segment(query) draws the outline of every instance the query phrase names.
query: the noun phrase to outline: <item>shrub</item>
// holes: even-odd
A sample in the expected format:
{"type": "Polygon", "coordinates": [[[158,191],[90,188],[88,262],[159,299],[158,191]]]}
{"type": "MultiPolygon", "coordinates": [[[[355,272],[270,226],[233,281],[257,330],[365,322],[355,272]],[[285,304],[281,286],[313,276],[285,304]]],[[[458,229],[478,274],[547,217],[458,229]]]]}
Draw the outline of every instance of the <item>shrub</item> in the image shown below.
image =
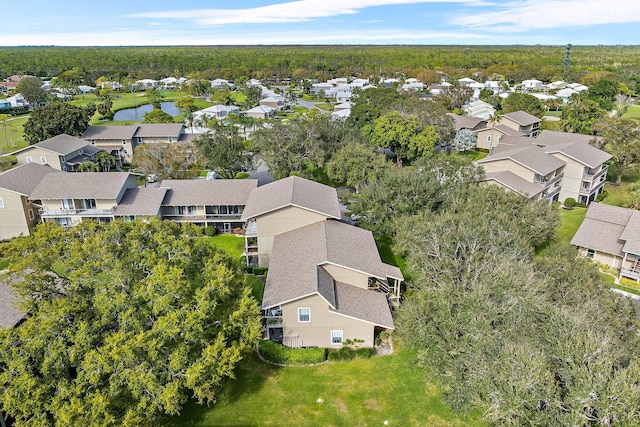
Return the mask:
{"type": "Polygon", "coordinates": [[[236,235],[244,235],[245,231],[241,227],[237,227],[233,229],[233,233],[236,235]]]}
{"type": "Polygon", "coordinates": [[[626,278],[620,278],[619,283],[624,286],[640,290],[640,283],[634,280],[626,278]]]}
{"type": "Polygon", "coordinates": [[[239,172],[235,175],[234,179],[244,179],[250,176],[249,175],[249,174],[245,172],[239,172]]]}
{"type": "Polygon", "coordinates": [[[289,348],[269,340],[263,340],[259,342],[259,350],[263,358],[274,363],[289,365],[300,365],[320,363],[326,361],[326,351],[322,348],[289,348]]]}
{"type": "Polygon", "coordinates": [[[596,202],[600,202],[604,200],[608,195],[608,191],[604,191],[598,195],[595,200],[596,202]]]}
{"type": "Polygon", "coordinates": [[[357,348],[355,351],[355,356],[359,359],[368,359],[376,355],[376,350],[372,347],[363,347],[361,348],[357,348]]]}
{"type": "Polygon", "coordinates": [[[576,200],[573,198],[567,198],[564,202],[565,209],[566,208],[570,209],[573,208],[576,204],[576,200]]]}
{"type": "Polygon", "coordinates": [[[205,234],[210,237],[215,236],[217,231],[215,227],[210,225],[205,228],[205,234]]]}
{"type": "Polygon", "coordinates": [[[268,270],[268,268],[264,267],[253,267],[252,270],[253,274],[257,276],[262,275],[264,275],[268,270]]]}
{"type": "Polygon", "coordinates": [[[342,347],[338,349],[333,349],[329,350],[327,357],[328,361],[344,361],[353,360],[355,356],[355,351],[349,347],[342,347]]]}
{"type": "Polygon", "coordinates": [[[244,273],[253,274],[253,268],[255,267],[247,265],[243,265],[242,269],[244,273]]]}

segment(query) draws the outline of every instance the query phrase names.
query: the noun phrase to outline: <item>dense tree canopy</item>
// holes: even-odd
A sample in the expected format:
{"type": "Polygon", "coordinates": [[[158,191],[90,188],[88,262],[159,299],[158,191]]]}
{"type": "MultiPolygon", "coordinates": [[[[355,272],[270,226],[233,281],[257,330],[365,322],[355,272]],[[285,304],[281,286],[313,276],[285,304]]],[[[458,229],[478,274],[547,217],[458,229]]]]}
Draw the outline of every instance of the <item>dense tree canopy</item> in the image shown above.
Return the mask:
{"type": "Polygon", "coordinates": [[[41,225],[32,236],[13,240],[8,251],[18,259],[11,269],[19,280],[15,288],[28,315],[21,326],[1,332],[0,360],[4,368],[0,374],[3,392],[0,398],[0,409],[16,419],[16,425],[115,426],[157,425],[158,415],[178,413],[189,397],[205,403],[214,403],[217,390],[224,380],[233,377],[234,366],[259,338],[261,326],[257,304],[228,260],[204,242],[194,238],[199,233],[195,227],[158,221],[125,223],[117,221],[108,225],[86,222],[68,230],[49,224],[41,225]]]}
{"type": "Polygon", "coordinates": [[[386,156],[376,152],[371,145],[362,143],[347,144],[336,152],[326,166],[326,172],[328,177],[337,182],[342,182],[354,187],[358,191],[360,187],[367,182],[374,181],[385,173],[392,165],[386,160],[386,156]]]}
{"type": "Polygon", "coordinates": [[[543,116],[545,109],[542,101],[532,95],[520,93],[513,93],[501,101],[501,108],[503,113],[508,113],[518,111],[523,111],[539,118],[543,116]]]}
{"type": "Polygon", "coordinates": [[[423,156],[433,154],[435,145],[438,139],[437,133],[434,127],[429,125],[423,127],[420,123],[417,116],[413,115],[407,116],[396,111],[392,111],[374,120],[373,126],[369,135],[373,143],[380,147],[391,149],[397,157],[399,165],[402,165],[403,159],[411,161],[423,156]]]}
{"type": "Polygon", "coordinates": [[[16,88],[17,92],[21,93],[26,100],[35,107],[44,104],[47,99],[48,94],[46,90],[42,87],[42,82],[39,78],[33,77],[26,77],[21,79],[16,88]]]}
{"type": "Polygon", "coordinates": [[[616,178],[616,185],[620,185],[623,174],[627,167],[640,162],[640,127],[637,122],[629,119],[622,119],[614,117],[606,119],[597,124],[598,134],[603,137],[599,142],[602,148],[608,152],[613,156],[612,161],[617,166],[618,174],[616,178]]]}
{"type": "Polygon", "coordinates": [[[227,126],[220,124],[214,124],[213,128],[197,138],[194,143],[204,164],[209,170],[216,171],[217,175],[223,178],[234,178],[237,173],[249,170],[252,165],[252,154],[246,151],[243,143],[243,139],[240,135],[238,129],[234,126],[227,126]]]}
{"type": "Polygon", "coordinates": [[[24,126],[24,135],[25,139],[31,145],[61,134],[67,134],[73,136],[80,137],[88,127],[89,122],[95,111],[95,107],[81,107],[72,105],[68,103],[55,102],[34,109],[24,126]]]}
{"type": "Polygon", "coordinates": [[[186,179],[198,177],[201,163],[197,150],[193,144],[144,144],[137,147],[133,159],[133,167],[136,172],[147,174],[157,174],[160,179],[186,179]]]}
{"type": "Polygon", "coordinates": [[[419,362],[429,371],[440,373],[447,399],[455,408],[465,411],[481,410],[486,420],[495,425],[637,425],[640,421],[640,387],[634,379],[640,372],[637,332],[638,323],[633,304],[607,290],[595,267],[586,259],[576,259],[575,249],[567,246],[547,248],[545,253],[533,260],[534,247],[550,239],[558,222],[557,212],[545,204],[531,204],[524,198],[487,185],[460,193],[435,213],[427,212],[399,221],[397,242],[405,251],[414,289],[398,312],[397,329],[401,341],[420,350],[419,362]]]}

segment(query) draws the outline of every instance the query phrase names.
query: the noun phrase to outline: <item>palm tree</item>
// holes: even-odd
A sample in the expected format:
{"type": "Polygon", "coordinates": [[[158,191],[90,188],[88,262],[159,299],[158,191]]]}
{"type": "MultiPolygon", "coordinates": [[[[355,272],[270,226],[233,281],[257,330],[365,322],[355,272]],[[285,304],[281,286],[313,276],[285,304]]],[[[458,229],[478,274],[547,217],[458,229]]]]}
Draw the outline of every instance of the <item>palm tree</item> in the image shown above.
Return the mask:
{"type": "Polygon", "coordinates": [[[491,135],[490,152],[495,147],[494,142],[494,136],[495,126],[499,124],[501,120],[501,114],[497,111],[492,114],[492,115],[489,119],[488,123],[491,125],[491,135]]]}
{"type": "Polygon", "coordinates": [[[104,151],[100,151],[102,152],[97,153],[95,157],[96,161],[99,163],[102,168],[104,172],[109,172],[112,165],[115,164],[115,157],[109,153],[104,151]]]}
{"type": "Polygon", "coordinates": [[[99,170],[99,166],[94,163],[89,161],[85,161],[80,164],[76,169],[77,172],[98,172],[99,170]]]}

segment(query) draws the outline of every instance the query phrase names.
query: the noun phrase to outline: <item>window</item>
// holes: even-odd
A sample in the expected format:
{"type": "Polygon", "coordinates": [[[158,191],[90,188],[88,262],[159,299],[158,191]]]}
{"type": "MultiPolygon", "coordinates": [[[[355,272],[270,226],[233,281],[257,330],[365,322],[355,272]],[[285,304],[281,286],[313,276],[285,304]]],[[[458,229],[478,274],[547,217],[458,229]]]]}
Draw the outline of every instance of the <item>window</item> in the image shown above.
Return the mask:
{"type": "Polygon", "coordinates": [[[47,164],[47,160],[46,156],[40,156],[40,161],[42,165],[47,164]]]}
{"type": "Polygon", "coordinates": [[[31,163],[33,161],[31,156],[26,156],[26,163],[31,163]]]}
{"type": "Polygon", "coordinates": [[[33,209],[30,209],[28,212],[28,216],[30,220],[34,220],[34,216],[33,209]]]}
{"type": "Polygon", "coordinates": [[[487,142],[491,142],[492,140],[492,139],[491,135],[487,135],[487,142]]]}
{"type": "Polygon", "coordinates": [[[590,189],[591,185],[591,183],[589,182],[582,182],[582,188],[585,189],[590,189]]]}
{"type": "Polygon", "coordinates": [[[593,249],[587,249],[586,256],[587,258],[594,259],[595,257],[595,250],[593,249]]]}
{"type": "Polygon", "coordinates": [[[4,208],[5,207],[4,202],[2,197],[0,197],[0,208],[4,208]]]}
{"type": "Polygon", "coordinates": [[[298,308],[298,321],[301,322],[310,322],[310,308],[298,308]]]}
{"type": "Polygon", "coordinates": [[[332,330],[331,333],[331,344],[342,344],[343,340],[343,330],[332,330]]]}

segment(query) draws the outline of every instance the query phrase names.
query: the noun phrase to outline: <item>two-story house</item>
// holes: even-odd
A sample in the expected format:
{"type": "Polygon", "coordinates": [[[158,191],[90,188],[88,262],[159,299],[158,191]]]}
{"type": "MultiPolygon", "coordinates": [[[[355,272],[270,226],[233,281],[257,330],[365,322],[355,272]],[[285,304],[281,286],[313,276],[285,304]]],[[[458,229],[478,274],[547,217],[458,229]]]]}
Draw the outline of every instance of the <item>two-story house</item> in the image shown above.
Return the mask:
{"type": "Polygon", "coordinates": [[[608,168],[605,164],[612,156],[608,153],[590,144],[595,141],[593,136],[545,130],[530,143],[540,146],[549,154],[566,163],[560,196],[560,200],[564,201],[568,198],[573,198],[581,203],[590,204],[603,191],[608,168]]]}
{"type": "Polygon", "coordinates": [[[228,179],[216,179],[212,180],[195,179],[191,180],[163,180],[160,186],[168,191],[162,203],[161,216],[165,219],[177,222],[187,222],[201,226],[214,226],[219,233],[230,233],[235,229],[244,229],[245,221],[242,217],[251,192],[257,188],[258,181],[254,179],[244,179],[240,180],[228,179]]]}
{"type": "Polygon", "coordinates": [[[577,246],[581,255],[620,271],[620,277],[630,278],[640,282],[640,211],[597,203],[591,203],[584,220],[571,241],[573,245],[577,246]]]}
{"type": "Polygon", "coordinates": [[[541,119],[523,111],[517,111],[509,113],[500,116],[500,124],[515,130],[521,132],[524,137],[535,137],[538,135],[541,122],[541,119]]]}
{"type": "Polygon", "coordinates": [[[328,186],[301,178],[293,176],[258,187],[252,190],[241,217],[242,221],[247,221],[245,232],[246,247],[245,252],[248,264],[264,267],[268,266],[272,250],[274,237],[279,234],[317,222],[328,218],[341,219],[341,213],[336,190],[328,186]]]}
{"type": "Polygon", "coordinates": [[[550,202],[559,201],[564,172],[565,163],[549,154],[539,147],[525,143],[521,143],[515,146],[507,145],[497,146],[489,156],[477,162],[485,169],[485,182],[498,185],[521,194],[534,201],[539,200],[546,200],[550,202]]]}
{"type": "Polygon", "coordinates": [[[0,240],[13,238],[22,235],[29,235],[30,231],[38,222],[38,207],[29,197],[33,191],[48,175],[61,174],[58,170],[54,169],[48,165],[43,165],[36,163],[28,163],[0,173],[0,240]]]}
{"type": "Polygon", "coordinates": [[[62,134],[56,136],[21,149],[10,154],[15,155],[17,159],[17,164],[21,165],[34,162],[48,165],[55,169],[63,171],[75,171],[80,164],[86,162],[95,162],[95,155],[102,150],[90,144],[86,141],[66,134],[62,134]]]}
{"type": "Polygon", "coordinates": [[[274,241],[265,288],[262,307],[265,311],[268,338],[292,347],[307,346],[330,347],[340,347],[345,340],[362,340],[362,346],[373,346],[376,332],[387,329],[394,329],[389,303],[391,292],[399,292],[399,284],[404,279],[399,269],[381,262],[373,236],[369,231],[334,220],[326,219],[276,235],[274,241]]]}
{"type": "Polygon", "coordinates": [[[34,188],[29,197],[33,202],[37,201],[40,206],[40,216],[43,222],[55,222],[67,228],[87,219],[103,222],[109,222],[114,219],[114,212],[116,207],[122,200],[127,189],[137,189],[136,175],[123,172],[85,172],[76,174],[66,173],[49,174],[34,188]]]}

